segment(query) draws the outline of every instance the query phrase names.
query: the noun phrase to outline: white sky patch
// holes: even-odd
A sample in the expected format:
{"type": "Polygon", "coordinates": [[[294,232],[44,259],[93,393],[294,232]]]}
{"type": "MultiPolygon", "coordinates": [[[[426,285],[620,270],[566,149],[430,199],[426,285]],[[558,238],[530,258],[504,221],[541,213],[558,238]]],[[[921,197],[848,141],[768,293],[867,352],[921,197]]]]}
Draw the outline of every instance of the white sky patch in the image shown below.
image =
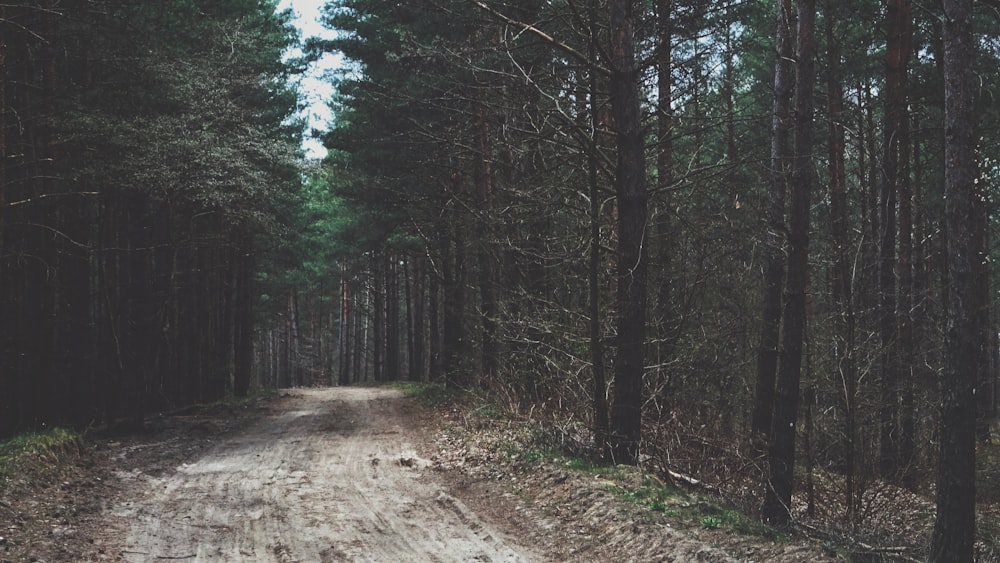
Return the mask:
{"type": "MultiPolygon", "coordinates": [[[[333,98],[334,88],[332,81],[324,76],[339,70],[343,65],[343,57],[338,53],[327,53],[308,68],[306,72],[297,82],[301,100],[305,107],[302,115],[306,120],[307,131],[302,144],[307,158],[323,158],[328,153],[320,141],[312,137],[312,131],[327,132],[333,123],[334,117],[328,103],[333,98]]],[[[315,37],[323,39],[332,39],[336,37],[336,32],[323,26],[321,22],[323,6],[327,0],[280,0],[276,9],[280,12],[290,8],[295,15],[293,22],[298,29],[303,40],[315,37]]],[[[289,57],[301,56],[301,50],[295,48],[288,53],[289,57]]]]}

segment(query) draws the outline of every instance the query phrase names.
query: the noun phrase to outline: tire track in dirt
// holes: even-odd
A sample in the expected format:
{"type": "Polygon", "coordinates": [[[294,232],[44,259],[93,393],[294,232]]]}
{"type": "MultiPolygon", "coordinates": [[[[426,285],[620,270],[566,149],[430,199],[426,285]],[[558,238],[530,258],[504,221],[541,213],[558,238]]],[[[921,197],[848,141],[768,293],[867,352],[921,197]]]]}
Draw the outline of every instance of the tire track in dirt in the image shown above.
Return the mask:
{"type": "Polygon", "coordinates": [[[132,475],[134,493],[120,504],[115,514],[129,523],[124,552],[125,561],[136,562],[178,560],[228,562],[432,561],[523,561],[538,559],[527,550],[516,547],[427,475],[429,462],[419,457],[412,444],[417,438],[411,422],[401,411],[402,397],[397,391],[374,388],[334,388],[289,391],[284,410],[220,441],[200,458],[161,476],[132,475]]]}

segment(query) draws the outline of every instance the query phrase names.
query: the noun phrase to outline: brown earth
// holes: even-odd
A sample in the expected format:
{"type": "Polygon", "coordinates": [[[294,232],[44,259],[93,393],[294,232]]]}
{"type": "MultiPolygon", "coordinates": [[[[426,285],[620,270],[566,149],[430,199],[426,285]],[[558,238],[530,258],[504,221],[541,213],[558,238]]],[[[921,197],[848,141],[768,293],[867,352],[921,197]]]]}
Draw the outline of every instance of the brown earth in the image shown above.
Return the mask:
{"type": "Polygon", "coordinates": [[[747,539],[723,530],[703,530],[642,510],[615,495],[603,477],[569,471],[552,464],[520,464],[498,459],[494,453],[506,443],[502,432],[477,433],[447,413],[425,410],[396,391],[378,387],[289,390],[278,398],[242,408],[226,407],[152,419],[145,434],[124,438],[92,438],[96,446],[43,475],[25,476],[6,487],[0,498],[0,563],[28,561],[58,562],[123,561],[302,562],[359,561],[818,561],[824,556],[812,546],[747,539]]]}

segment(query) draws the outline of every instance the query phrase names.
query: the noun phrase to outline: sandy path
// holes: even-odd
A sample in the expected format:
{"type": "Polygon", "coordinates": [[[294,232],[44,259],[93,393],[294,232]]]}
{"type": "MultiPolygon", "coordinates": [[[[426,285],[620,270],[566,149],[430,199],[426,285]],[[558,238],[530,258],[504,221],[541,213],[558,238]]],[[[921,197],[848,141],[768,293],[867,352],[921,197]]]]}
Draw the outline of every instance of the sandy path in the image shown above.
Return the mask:
{"type": "Polygon", "coordinates": [[[401,412],[402,398],[397,391],[365,387],[291,391],[280,413],[257,422],[235,435],[222,439],[202,457],[160,477],[136,474],[139,493],[123,501],[116,513],[127,521],[129,527],[124,553],[126,561],[300,562],[357,561],[524,561],[538,558],[515,546],[451,495],[427,472],[428,462],[418,457],[413,445],[412,422],[401,412]]]}

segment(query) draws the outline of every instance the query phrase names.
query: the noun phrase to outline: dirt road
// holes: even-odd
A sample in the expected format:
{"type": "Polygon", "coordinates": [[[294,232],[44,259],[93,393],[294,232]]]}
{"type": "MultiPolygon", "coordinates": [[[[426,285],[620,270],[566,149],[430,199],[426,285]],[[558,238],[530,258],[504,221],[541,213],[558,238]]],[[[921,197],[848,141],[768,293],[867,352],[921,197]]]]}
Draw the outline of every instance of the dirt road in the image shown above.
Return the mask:
{"type": "Polygon", "coordinates": [[[124,500],[114,513],[129,524],[123,553],[126,561],[137,562],[184,560],[222,562],[435,561],[522,561],[538,559],[527,550],[516,546],[450,494],[428,472],[429,462],[419,457],[412,442],[419,439],[402,411],[406,405],[397,391],[370,387],[290,391],[273,415],[257,420],[248,428],[219,440],[202,456],[160,476],[138,473],[129,477],[138,481],[131,490],[144,492],[124,500]]]}
{"type": "Polygon", "coordinates": [[[171,561],[311,563],[337,561],[421,562],[480,561],[688,563],[786,562],[811,563],[835,559],[815,542],[771,541],[757,536],[704,525],[703,497],[678,491],[668,498],[670,510],[653,508],[639,497],[653,478],[636,467],[593,471],[571,470],[566,460],[529,461],[518,454],[540,446],[525,421],[476,414],[453,405],[428,408],[389,389],[337,388],[283,391],[281,396],[239,404],[202,405],[151,418],[137,431],[96,433],[89,442],[39,465],[42,470],[18,472],[0,491],[0,563],[106,563],[171,561]]]}

